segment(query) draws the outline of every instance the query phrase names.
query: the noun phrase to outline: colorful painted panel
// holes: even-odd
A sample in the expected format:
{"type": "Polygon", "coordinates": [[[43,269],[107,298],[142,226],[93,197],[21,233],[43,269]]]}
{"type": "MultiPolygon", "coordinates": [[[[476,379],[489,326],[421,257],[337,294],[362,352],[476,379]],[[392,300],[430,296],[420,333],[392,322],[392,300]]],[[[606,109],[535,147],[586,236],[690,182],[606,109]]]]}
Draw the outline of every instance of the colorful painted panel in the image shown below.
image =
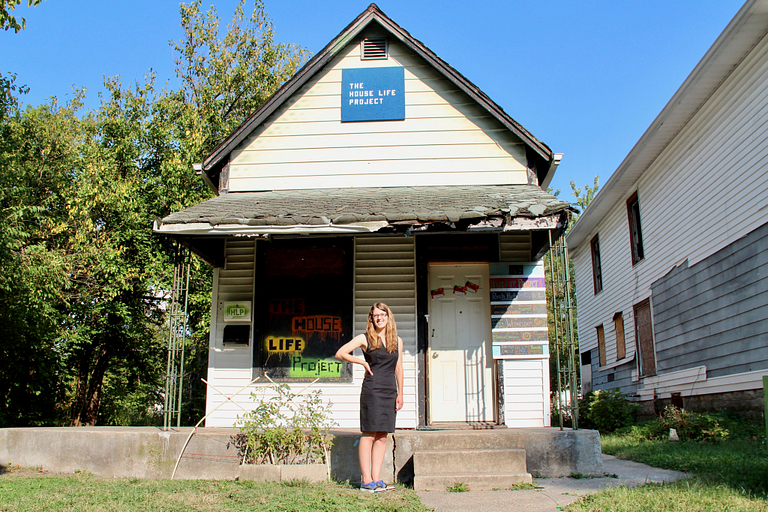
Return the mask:
{"type": "Polygon", "coordinates": [[[490,277],[490,287],[493,289],[520,288],[545,288],[545,282],[544,278],[523,277],[490,277]]]}
{"type": "Polygon", "coordinates": [[[349,381],[353,378],[350,365],[337,360],[334,356],[339,347],[351,339],[353,319],[351,244],[342,239],[334,241],[276,241],[258,248],[257,259],[260,278],[257,282],[255,295],[260,299],[255,307],[254,366],[257,373],[266,373],[272,380],[285,382],[315,380],[319,378],[324,381],[349,381]]]}
{"type": "Polygon", "coordinates": [[[548,354],[548,344],[532,344],[520,345],[506,344],[504,345],[498,344],[493,346],[493,352],[494,358],[502,358],[505,356],[542,356],[548,354]]]}
{"type": "Polygon", "coordinates": [[[494,343],[507,342],[529,342],[533,341],[544,342],[548,341],[548,332],[545,330],[500,331],[495,330],[492,333],[492,339],[494,343]]]}
{"type": "Polygon", "coordinates": [[[548,358],[548,334],[546,304],[546,285],[543,264],[539,263],[509,265],[492,263],[490,280],[493,356],[497,359],[530,358],[548,358]]]}
{"type": "Polygon", "coordinates": [[[545,303],[533,304],[509,303],[504,304],[495,304],[491,306],[491,314],[495,316],[510,315],[527,315],[540,314],[547,315],[546,305],[545,303]]]}
{"type": "Polygon", "coordinates": [[[546,301],[546,291],[542,289],[540,290],[514,291],[495,291],[491,290],[491,302],[497,302],[495,301],[510,303],[514,301],[546,301]]]}

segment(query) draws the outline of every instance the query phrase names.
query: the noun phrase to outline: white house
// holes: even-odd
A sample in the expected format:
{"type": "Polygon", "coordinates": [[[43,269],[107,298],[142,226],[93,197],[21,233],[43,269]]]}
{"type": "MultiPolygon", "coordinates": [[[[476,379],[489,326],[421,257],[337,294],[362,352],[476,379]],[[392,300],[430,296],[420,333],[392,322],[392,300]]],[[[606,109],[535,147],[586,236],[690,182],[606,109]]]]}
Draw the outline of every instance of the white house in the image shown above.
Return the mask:
{"type": "Polygon", "coordinates": [[[593,200],[566,238],[575,267],[579,336],[583,378],[596,389],[618,388],[642,402],[649,413],[671,403],[695,410],[733,409],[762,413],[762,376],[768,374],[768,166],[768,0],[751,0],[747,1],[593,200]]]}
{"type": "Polygon", "coordinates": [[[201,166],[204,179],[217,191],[217,197],[157,221],[155,232],[178,239],[215,268],[213,290],[206,426],[232,426],[244,408],[253,408],[248,392],[274,381],[288,383],[298,391],[311,384],[333,403],[334,419],[341,428],[358,429],[362,368],[337,361],[333,356],[338,347],[365,329],[368,310],[374,302],[383,301],[393,309],[405,348],[405,405],[396,422],[399,429],[436,428],[445,424],[496,426],[548,426],[550,421],[547,327],[544,276],[541,258],[548,248],[548,234],[560,235],[569,215],[569,205],[544,192],[561,158],[519,125],[486,95],[372,4],[207,157],[201,166]],[[248,386],[230,401],[225,398],[248,386]]]}

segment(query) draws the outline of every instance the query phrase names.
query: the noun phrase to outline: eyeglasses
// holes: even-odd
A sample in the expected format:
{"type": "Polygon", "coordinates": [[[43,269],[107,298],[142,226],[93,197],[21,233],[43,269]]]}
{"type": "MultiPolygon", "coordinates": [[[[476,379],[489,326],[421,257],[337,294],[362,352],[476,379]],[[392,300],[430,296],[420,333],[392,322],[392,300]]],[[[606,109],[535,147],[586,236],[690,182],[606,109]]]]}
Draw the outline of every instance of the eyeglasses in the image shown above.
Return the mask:
{"type": "Polygon", "coordinates": [[[375,319],[383,318],[387,318],[388,316],[388,314],[384,313],[386,314],[376,314],[371,316],[375,319]]]}

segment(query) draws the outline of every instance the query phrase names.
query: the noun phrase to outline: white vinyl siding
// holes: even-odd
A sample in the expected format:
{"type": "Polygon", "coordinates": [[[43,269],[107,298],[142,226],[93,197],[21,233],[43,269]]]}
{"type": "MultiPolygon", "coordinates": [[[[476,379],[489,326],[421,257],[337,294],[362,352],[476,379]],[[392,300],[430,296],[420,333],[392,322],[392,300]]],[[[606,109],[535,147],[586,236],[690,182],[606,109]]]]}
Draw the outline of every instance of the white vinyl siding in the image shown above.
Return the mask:
{"type": "Polygon", "coordinates": [[[206,414],[219,406],[211,417],[207,418],[205,426],[222,426],[231,427],[239,415],[244,412],[237,403],[250,410],[249,390],[244,390],[230,403],[224,395],[230,396],[242,388],[251,380],[252,370],[252,344],[253,329],[251,327],[251,341],[247,347],[224,347],[222,342],[224,326],[223,303],[227,301],[253,301],[255,254],[255,243],[253,239],[231,239],[226,241],[224,267],[214,269],[214,276],[211,321],[211,331],[208,375],[206,379],[210,385],[206,391],[206,414]]]}
{"type": "Polygon", "coordinates": [[[505,397],[504,404],[505,424],[511,428],[536,427],[550,426],[549,393],[549,359],[509,359],[497,361],[503,365],[505,397]]]}
{"type": "MultiPolygon", "coordinates": [[[[742,237],[763,223],[768,209],[768,173],[765,166],[768,148],[768,42],[765,37],[738,66],[638,180],[637,187],[627,191],[585,241],[599,231],[603,263],[603,293],[591,297],[591,266],[588,241],[571,253],[575,264],[581,351],[591,350],[598,346],[593,326],[603,323],[610,325],[614,313],[624,311],[627,354],[628,359],[635,350],[635,329],[631,306],[650,295],[651,284],[685,261],[693,265],[742,237]],[[631,259],[626,200],[634,191],[638,192],[645,258],[633,267],[631,259]]],[[[612,329],[606,331],[608,361],[615,360],[615,336],[612,329]]]]}
{"type": "Polygon", "coordinates": [[[528,184],[525,144],[505,129],[483,109],[402,44],[390,38],[390,58],[386,60],[360,60],[358,44],[350,44],[345,49],[232,152],[228,187],[228,191],[247,191],[311,188],[507,184],[528,184]],[[341,123],[341,69],[365,67],[390,67],[403,66],[405,70],[406,120],[341,123]]]}
{"type": "MultiPolygon", "coordinates": [[[[396,428],[414,428],[418,427],[417,398],[417,354],[415,245],[413,237],[356,237],[355,242],[355,334],[365,333],[368,312],[375,302],[382,302],[388,305],[395,316],[399,335],[403,340],[404,394],[404,405],[397,415],[396,428]]],[[[354,421],[354,428],[359,428],[359,391],[364,375],[364,369],[359,365],[354,365],[354,383],[358,391],[351,398],[349,408],[355,412],[354,421]]]]}

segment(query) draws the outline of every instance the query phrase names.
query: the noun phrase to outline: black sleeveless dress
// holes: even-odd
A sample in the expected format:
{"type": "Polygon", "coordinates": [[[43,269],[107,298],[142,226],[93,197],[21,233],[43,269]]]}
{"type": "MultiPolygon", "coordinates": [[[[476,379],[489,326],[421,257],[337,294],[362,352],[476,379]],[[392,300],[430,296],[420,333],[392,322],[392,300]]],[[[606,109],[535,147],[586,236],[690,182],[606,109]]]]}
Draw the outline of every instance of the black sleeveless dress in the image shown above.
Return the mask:
{"type": "Polygon", "coordinates": [[[383,345],[377,349],[370,351],[370,345],[363,351],[365,359],[368,363],[373,374],[372,376],[366,372],[362,387],[360,399],[360,423],[362,432],[386,432],[393,433],[395,429],[397,386],[395,374],[395,369],[398,358],[398,349],[390,354],[383,345]]]}

